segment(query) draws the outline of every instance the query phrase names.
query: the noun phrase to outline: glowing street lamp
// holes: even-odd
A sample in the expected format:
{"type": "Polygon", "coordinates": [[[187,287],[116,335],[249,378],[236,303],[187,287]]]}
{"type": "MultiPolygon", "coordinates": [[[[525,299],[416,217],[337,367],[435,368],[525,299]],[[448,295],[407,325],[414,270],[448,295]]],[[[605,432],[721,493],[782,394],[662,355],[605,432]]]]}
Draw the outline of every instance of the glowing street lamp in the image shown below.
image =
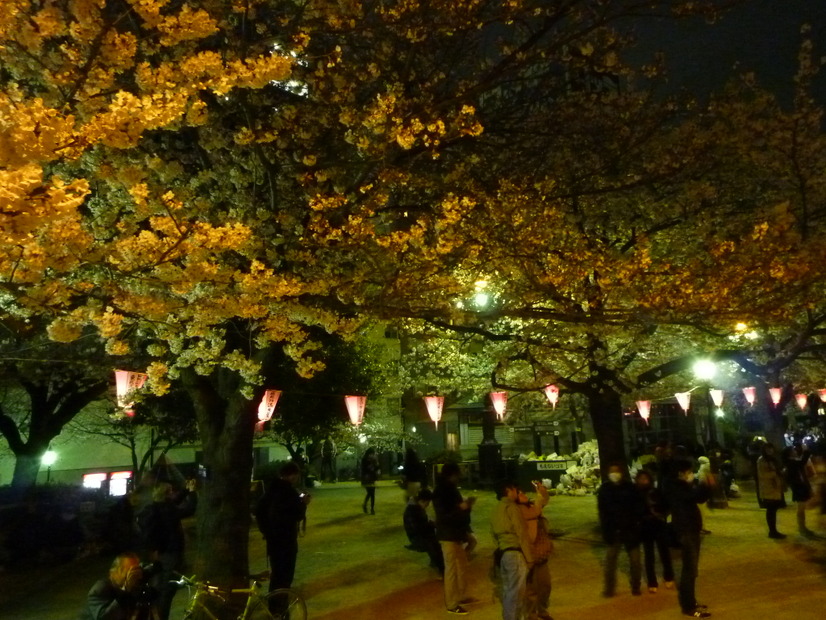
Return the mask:
{"type": "Polygon", "coordinates": [[[51,468],[57,460],[57,453],[49,448],[41,457],[41,464],[47,467],[47,472],[46,483],[49,484],[50,480],[51,468]]]}
{"type": "Polygon", "coordinates": [[[704,359],[705,360],[698,360],[693,366],[693,371],[696,378],[702,381],[709,381],[714,378],[717,372],[717,366],[713,361],[704,359]]]}

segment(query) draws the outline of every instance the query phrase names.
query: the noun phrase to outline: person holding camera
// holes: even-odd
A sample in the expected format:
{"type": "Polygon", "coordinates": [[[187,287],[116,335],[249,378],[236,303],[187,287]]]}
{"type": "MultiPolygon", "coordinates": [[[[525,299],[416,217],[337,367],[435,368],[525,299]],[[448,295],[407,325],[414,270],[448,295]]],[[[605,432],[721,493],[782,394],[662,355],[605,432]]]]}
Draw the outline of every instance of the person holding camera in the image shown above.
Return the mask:
{"type": "Polygon", "coordinates": [[[140,561],[136,554],[127,552],[121,554],[116,557],[109,571],[108,578],[97,581],[88,593],[86,609],[80,616],[80,620],[130,620],[136,616],[142,602],[139,595],[144,581],[144,576],[140,561]]]}
{"type": "Polygon", "coordinates": [[[467,566],[468,562],[467,553],[476,544],[471,528],[471,510],[475,502],[475,497],[463,498],[458,486],[461,475],[460,466],[455,463],[447,463],[443,466],[433,492],[433,503],[436,519],[436,534],[442,549],[444,560],[444,588],[447,611],[454,615],[464,615],[468,613],[462,605],[474,601],[465,597],[467,566]]]}
{"type": "Polygon", "coordinates": [[[283,465],[277,478],[268,483],[264,494],[259,501],[256,510],[256,522],[266,541],[268,558],[270,563],[271,575],[269,587],[270,591],[280,588],[290,588],[293,582],[297,557],[299,528],[306,515],[306,507],[311,499],[310,495],[299,492],[296,488],[301,478],[301,470],[295,462],[291,461],[283,465]]]}

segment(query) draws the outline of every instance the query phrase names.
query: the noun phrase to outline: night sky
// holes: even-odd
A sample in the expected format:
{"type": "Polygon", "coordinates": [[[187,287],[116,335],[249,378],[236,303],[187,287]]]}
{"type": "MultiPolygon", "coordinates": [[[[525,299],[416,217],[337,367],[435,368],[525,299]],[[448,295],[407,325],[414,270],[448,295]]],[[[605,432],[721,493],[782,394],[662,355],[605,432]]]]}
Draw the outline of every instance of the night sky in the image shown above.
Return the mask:
{"type": "MultiPolygon", "coordinates": [[[[649,57],[653,51],[665,51],[667,58],[669,91],[684,89],[704,99],[709,92],[719,89],[728,79],[740,72],[752,71],[757,74],[759,84],[774,91],[786,105],[792,100],[792,78],[797,68],[797,56],[801,39],[801,24],[808,23],[812,28],[810,34],[815,46],[815,59],[826,55],[826,0],[747,0],[715,24],[709,24],[702,20],[645,20],[634,25],[639,49],[632,55],[636,60],[649,57]]],[[[815,93],[819,102],[826,103],[826,67],[816,81],[815,93]]]]}

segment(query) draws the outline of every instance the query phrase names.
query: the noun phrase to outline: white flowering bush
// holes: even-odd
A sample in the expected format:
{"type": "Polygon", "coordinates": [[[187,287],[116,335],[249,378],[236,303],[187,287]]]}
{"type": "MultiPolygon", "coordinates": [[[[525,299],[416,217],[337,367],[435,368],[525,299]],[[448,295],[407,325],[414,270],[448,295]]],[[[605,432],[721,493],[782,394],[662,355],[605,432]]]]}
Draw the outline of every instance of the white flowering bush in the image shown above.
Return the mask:
{"type": "MultiPolygon", "coordinates": [[[[546,455],[537,455],[533,452],[520,455],[519,462],[532,461],[552,461],[563,460],[576,462],[576,464],[569,467],[561,477],[556,489],[557,494],[578,495],[584,495],[596,492],[600,482],[598,445],[595,439],[581,444],[575,453],[566,455],[560,455],[553,453],[546,455]]],[[[545,485],[550,487],[550,480],[547,480],[545,485]]]]}

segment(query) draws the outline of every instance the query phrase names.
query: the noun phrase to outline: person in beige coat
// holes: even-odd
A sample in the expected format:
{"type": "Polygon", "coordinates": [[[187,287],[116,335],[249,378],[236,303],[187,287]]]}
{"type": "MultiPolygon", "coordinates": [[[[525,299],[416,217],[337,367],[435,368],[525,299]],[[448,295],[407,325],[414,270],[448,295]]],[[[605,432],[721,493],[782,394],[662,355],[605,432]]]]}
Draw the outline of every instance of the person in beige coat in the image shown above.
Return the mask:
{"type": "Polygon", "coordinates": [[[525,599],[525,609],[526,617],[530,620],[553,620],[548,611],[551,589],[551,577],[548,561],[553,545],[547,531],[548,527],[547,519],[543,516],[543,509],[549,502],[548,489],[539,481],[532,481],[536,494],[535,500],[531,501],[523,491],[518,491],[517,504],[525,521],[529,538],[533,546],[534,556],[534,564],[528,575],[525,599]],[[541,527],[545,529],[540,537],[540,520],[544,521],[541,527]]]}
{"type": "Polygon", "coordinates": [[[761,505],[766,509],[766,520],[769,531],[768,537],[776,539],[782,539],[787,537],[778,531],[776,526],[778,509],[784,505],[784,479],[782,467],[776,455],[774,446],[768,442],[762,446],[762,453],[757,462],[757,483],[761,505]]]}

